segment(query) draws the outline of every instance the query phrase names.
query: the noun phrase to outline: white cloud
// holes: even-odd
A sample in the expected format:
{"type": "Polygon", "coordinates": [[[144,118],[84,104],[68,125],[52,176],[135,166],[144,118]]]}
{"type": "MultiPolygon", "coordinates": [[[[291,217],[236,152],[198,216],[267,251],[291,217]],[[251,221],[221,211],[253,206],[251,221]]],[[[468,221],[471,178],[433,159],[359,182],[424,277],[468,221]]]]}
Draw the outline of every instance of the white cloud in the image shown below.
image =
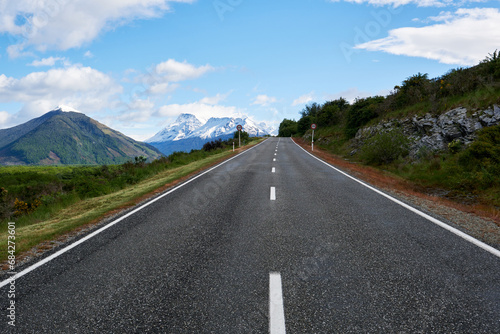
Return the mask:
{"type": "Polygon", "coordinates": [[[224,94],[222,94],[218,93],[216,96],[208,97],[206,97],[200,100],[200,103],[205,104],[212,105],[216,105],[225,100],[231,92],[228,93],[224,94]]]}
{"type": "Polygon", "coordinates": [[[166,61],[159,64],[154,67],[154,72],[155,76],[161,77],[165,80],[169,82],[177,82],[189,80],[198,78],[210,71],[214,70],[213,66],[207,65],[197,67],[185,61],[181,63],[173,59],[170,59],[166,61]]]}
{"type": "Polygon", "coordinates": [[[8,126],[10,118],[11,118],[11,114],[5,111],[0,111],[0,129],[8,126]]]}
{"type": "Polygon", "coordinates": [[[54,49],[65,50],[83,45],[92,41],[102,32],[138,19],[146,19],[159,17],[172,8],[170,4],[174,2],[185,3],[191,3],[195,0],[106,0],[18,0],[16,1],[0,1],[0,33],[7,33],[22,39],[17,50],[12,50],[11,56],[19,55],[24,47],[33,45],[38,50],[54,49]]]}
{"type": "Polygon", "coordinates": [[[147,90],[147,94],[158,95],[162,95],[170,93],[176,90],[180,85],[178,84],[174,84],[167,82],[158,82],[160,83],[155,83],[148,88],[147,90]]]}
{"type": "Polygon", "coordinates": [[[388,37],[357,45],[356,48],[371,51],[383,51],[392,54],[419,57],[436,60],[446,64],[473,65],[477,63],[500,46],[500,11],[496,8],[480,8],[470,9],[462,8],[453,13],[444,12],[431,20],[441,23],[419,28],[409,27],[391,30],[388,37]]]}
{"type": "Polygon", "coordinates": [[[255,99],[252,105],[256,105],[267,106],[273,103],[277,103],[277,99],[275,97],[271,97],[266,95],[258,95],[255,99]]]}
{"type": "Polygon", "coordinates": [[[208,64],[200,66],[196,66],[188,63],[187,61],[179,62],[173,59],[157,64],[151,70],[145,74],[141,74],[136,77],[135,81],[142,84],[144,92],[149,95],[162,95],[170,93],[180,87],[179,82],[196,79],[207,73],[215,70],[215,68],[208,64]]]}
{"type": "Polygon", "coordinates": [[[86,113],[92,113],[113,106],[116,101],[117,94],[121,93],[122,89],[112,78],[105,74],[92,68],[74,65],[70,67],[53,69],[43,72],[33,72],[19,79],[0,75],[0,102],[9,103],[14,102],[23,104],[22,108],[15,117],[18,122],[42,115],[57,105],[64,104],[71,106],[86,113]]]}
{"type": "Polygon", "coordinates": [[[61,62],[66,66],[70,64],[65,57],[48,57],[48,58],[44,58],[40,60],[35,60],[31,63],[27,65],[30,66],[39,67],[46,66],[50,66],[48,67],[54,66],[57,62],[61,62]]]}
{"type": "MultiPolygon", "coordinates": [[[[390,6],[397,7],[405,5],[413,4],[422,7],[433,7],[456,6],[461,6],[465,4],[470,2],[474,3],[481,2],[485,2],[488,0],[463,0],[459,1],[451,0],[344,0],[342,1],[359,4],[368,4],[378,6],[390,6]]],[[[343,0],[341,0],[330,0],[330,2],[339,2],[343,0]]]]}
{"type": "Polygon", "coordinates": [[[310,92],[310,93],[303,95],[293,101],[292,106],[303,105],[301,104],[306,104],[309,102],[313,101],[314,97],[314,92],[310,92]]]}
{"type": "Polygon", "coordinates": [[[88,50],[88,51],[85,52],[84,55],[85,58],[93,58],[94,56],[92,52],[88,50]]]}

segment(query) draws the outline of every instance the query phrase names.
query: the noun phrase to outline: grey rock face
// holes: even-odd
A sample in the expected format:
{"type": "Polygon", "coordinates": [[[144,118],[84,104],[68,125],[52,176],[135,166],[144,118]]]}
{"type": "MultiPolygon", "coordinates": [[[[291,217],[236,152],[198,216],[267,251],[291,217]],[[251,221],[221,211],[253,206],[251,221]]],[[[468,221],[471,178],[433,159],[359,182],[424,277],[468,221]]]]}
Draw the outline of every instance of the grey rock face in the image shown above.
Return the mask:
{"type": "Polygon", "coordinates": [[[460,107],[449,111],[439,116],[434,116],[428,113],[424,116],[408,118],[400,120],[393,120],[378,124],[374,126],[361,128],[356,134],[353,145],[356,150],[362,146],[365,141],[378,133],[391,131],[397,129],[407,136],[412,140],[410,151],[410,156],[415,156],[423,149],[429,151],[444,151],[448,149],[448,144],[454,141],[460,141],[463,145],[468,145],[473,142],[476,137],[476,133],[483,128],[498,125],[500,124],[500,108],[497,104],[492,108],[472,113],[468,113],[467,109],[460,107]]]}

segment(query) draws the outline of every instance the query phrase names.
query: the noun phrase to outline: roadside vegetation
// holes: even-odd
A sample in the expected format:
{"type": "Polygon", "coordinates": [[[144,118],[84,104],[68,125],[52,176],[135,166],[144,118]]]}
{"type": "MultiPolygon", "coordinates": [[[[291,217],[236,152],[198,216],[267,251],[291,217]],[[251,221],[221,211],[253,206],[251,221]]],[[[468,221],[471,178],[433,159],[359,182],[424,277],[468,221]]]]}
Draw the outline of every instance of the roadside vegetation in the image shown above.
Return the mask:
{"type": "Polygon", "coordinates": [[[279,136],[297,136],[309,138],[311,134],[310,125],[314,122],[318,127],[315,133],[315,144],[330,152],[356,162],[374,166],[402,177],[431,192],[438,190],[459,201],[476,202],[500,207],[500,126],[495,126],[481,130],[475,142],[466,148],[459,142],[450,143],[446,152],[433,152],[423,149],[416,157],[408,155],[409,139],[396,130],[386,133],[378,133],[367,141],[357,153],[352,153],[352,141],[359,129],[365,126],[377,124],[382,121],[392,119],[401,119],[417,115],[422,116],[428,113],[438,115],[457,107],[464,107],[471,111],[490,108],[495,104],[500,105],[500,52],[495,51],[474,67],[453,69],[441,77],[430,79],[427,74],[419,73],[406,79],[387,96],[377,96],[356,99],[352,104],[342,98],[321,104],[313,103],[303,109],[299,120],[283,120],[279,129],[279,136]]]}
{"type": "MultiPolygon", "coordinates": [[[[12,166],[0,168],[0,261],[6,260],[7,224],[10,220],[16,223],[16,253],[21,253],[42,242],[51,240],[78,227],[95,221],[109,212],[133,204],[136,199],[179,179],[191,174],[233,154],[233,139],[225,141],[214,141],[205,145],[201,150],[193,150],[189,153],[176,152],[148,163],[144,157],[137,157],[132,161],[119,165],[87,166],[12,166]]],[[[256,138],[248,138],[245,143],[251,146],[262,139],[256,138]]]]}

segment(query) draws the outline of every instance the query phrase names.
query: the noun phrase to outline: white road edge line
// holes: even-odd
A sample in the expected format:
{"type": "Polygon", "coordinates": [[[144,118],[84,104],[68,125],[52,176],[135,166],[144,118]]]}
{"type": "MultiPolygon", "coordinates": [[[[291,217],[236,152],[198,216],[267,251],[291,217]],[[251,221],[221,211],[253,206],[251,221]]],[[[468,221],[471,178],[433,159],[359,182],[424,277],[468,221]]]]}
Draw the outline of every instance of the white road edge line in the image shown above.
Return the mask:
{"type": "Polygon", "coordinates": [[[100,228],[97,230],[60,250],[16,274],[6,279],[0,283],[0,288],[8,284],[13,280],[16,280],[32,271],[56,258],[104,231],[109,228],[134,214],[175,191],[190,183],[200,177],[236,158],[256,148],[268,140],[264,140],[263,142],[249,149],[244,151],[233,157],[224,161],[217,165],[192,178],[159,196],[146,203],[121,217],[100,228]]]}
{"type": "Polygon", "coordinates": [[[353,180],[370,189],[394,202],[413,212],[422,217],[443,228],[456,235],[477,246],[499,258],[500,258],[500,250],[490,246],[483,242],[453,227],[423,212],[381,191],[367,184],[340,170],[326,162],[313,155],[300,146],[291,138],[292,142],[294,142],[298,147],[311,156],[321,162],[340,173],[353,180]]]}
{"type": "Polygon", "coordinates": [[[282,292],[282,285],[281,276],[279,272],[271,272],[269,282],[269,297],[270,295],[269,304],[269,328],[270,334],[286,334],[285,320],[284,307],[282,292]]]}
{"type": "Polygon", "coordinates": [[[270,190],[270,200],[276,200],[276,191],[275,187],[271,187],[270,190]]]}

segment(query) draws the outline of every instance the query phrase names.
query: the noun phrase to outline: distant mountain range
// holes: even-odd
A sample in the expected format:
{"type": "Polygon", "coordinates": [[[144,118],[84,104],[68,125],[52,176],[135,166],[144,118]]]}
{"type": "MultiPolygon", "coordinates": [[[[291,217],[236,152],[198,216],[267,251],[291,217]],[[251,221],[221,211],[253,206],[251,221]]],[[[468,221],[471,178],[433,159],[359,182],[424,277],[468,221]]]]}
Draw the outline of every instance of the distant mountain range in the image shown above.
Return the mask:
{"type": "Polygon", "coordinates": [[[150,159],[155,159],[161,156],[160,152],[155,148],[147,144],[136,141],[122,134],[71,108],[62,106],[37,118],[12,128],[0,130],[0,165],[22,165],[83,164],[114,164],[126,162],[137,156],[143,156],[150,159]]]}
{"type": "Polygon", "coordinates": [[[276,134],[276,130],[268,126],[264,123],[257,124],[247,117],[243,118],[223,117],[225,118],[211,118],[206,122],[200,121],[195,115],[189,114],[181,114],[174,123],[171,124],[146,141],[148,143],[160,150],[163,154],[168,155],[176,151],[183,151],[187,152],[193,149],[201,149],[203,145],[207,142],[218,139],[227,139],[232,138],[237,129],[238,124],[242,126],[244,131],[248,133],[251,137],[259,136],[272,135],[276,134]]]}

